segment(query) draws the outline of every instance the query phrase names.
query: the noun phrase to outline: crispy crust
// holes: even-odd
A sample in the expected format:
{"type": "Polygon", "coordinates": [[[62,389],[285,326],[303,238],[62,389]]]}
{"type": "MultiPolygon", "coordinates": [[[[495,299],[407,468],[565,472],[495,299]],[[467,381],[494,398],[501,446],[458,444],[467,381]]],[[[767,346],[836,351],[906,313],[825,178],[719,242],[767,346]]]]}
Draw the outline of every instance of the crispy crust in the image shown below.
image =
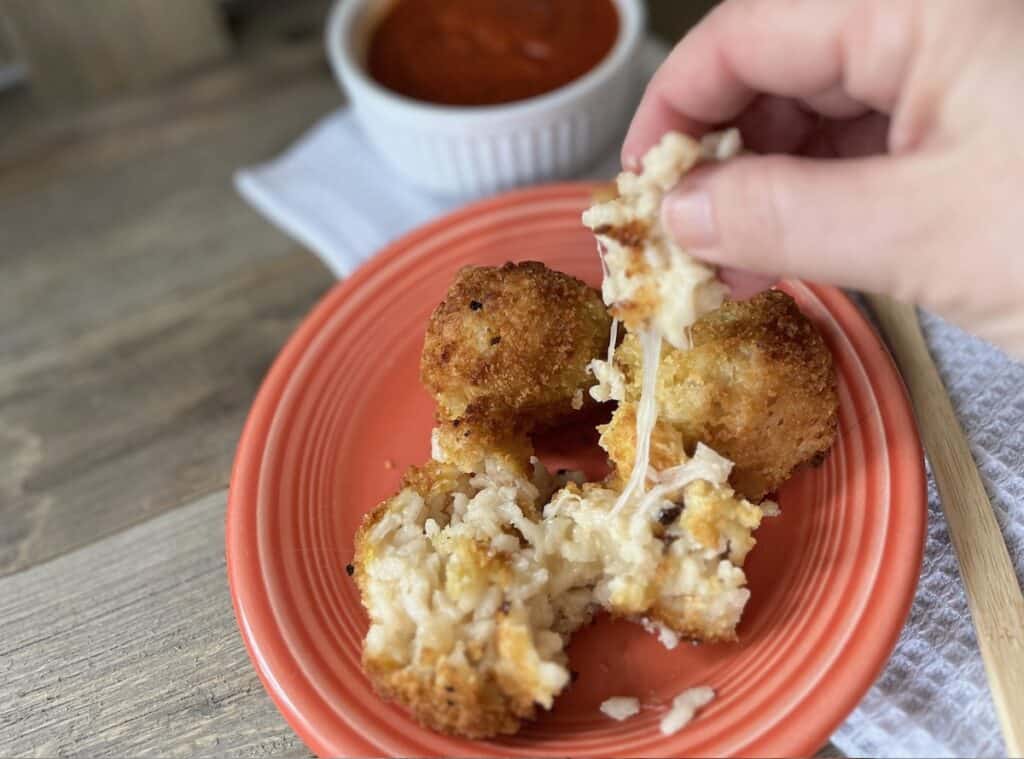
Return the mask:
{"type": "MultiPolygon", "coordinates": [[[[573,400],[593,383],[585,367],[605,351],[610,320],[595,290],[534,262],[497,268],[465,268],[431,318],[421,364],[421,379],[439,402],[436,444],[446,459],[408,470],[399,493],[368,513],[357,533],[354,578],[366,603],[369,563],[377,557],[369,534],[389,509],[400,508],[402,494],[413,490],[436,512],[450,510],[454,493],[474,494],[470,480],[488,461],[529,480],[532,430],[575,413],[573,400]]],[[[774,291],[744,303],[729,303],[694,324],[692,351],[663,350],[657,391],[661,415],[652,438],[651,464],[660,470],[682,463],[700,441],[737,463],[730,483],[750,500],[764,496],[787,478],[797,465],[824,455],[835,436],[837,397],[833,361],[822,339],[788,296],[774,291]]],[[[378,693],[407,707],[421,724],[436,731],[476,739],[517,732],[523,720],[535,717],[539,678],[530,625],[504,608],[495,613],[497,665],[484,666],[480,645],[468,646],[464,660],[421,651],[413,665],[389,658],[389,649],[363,653],[363,667],[378,693]]],[[[711,642],[736,640],[734,625],[715,610],[713,598],[697,596],[668,605],[656,599],[654,587],[617,599],[609,611],[626,618],[644,617],[666,625],[682,637],[711,642]]],[[[602,431],[601,442],[616,466],[607,484],[619,487],[632,468],[636,450],[636,403],[639,395],[640,353],[636,338],[629,335],[617,353],[617,364],[626,377],[627,397],[602,431]]],[[[749,532],[733,541],[727,530],[754,529],[757,524],[734,526],[724,506],[702,490],[702,501],[677,518],[690,520],[685,529],[702,545],[718,545],[722,537],[730,538],[729,558],[738,568],[754,542],[749,532]]],[[[458,583],[486,577],[502,588],[513,582],[506,564],[486,546],[469,541],[458,546],[462,571],[448,575],[444,591],[457,594],[458,583]]],[[[532,503],[519,503],[528,518],[539,519],[538,507],[532,503]]],[[[667,557],[657,571],[671,572],[667,557]]]]}
{"type": "Polygon", "coordinates": [[[443,733],[474,739],[482,739],[501,734],[513,734],[518,731],[521,721],[535,717],[535,706],[530,699],[511,694],[502,688],[497,678],[491,675],[484,677],[470,667],[456,667],[446,663],[433,667],[407,668],[397,669],[388,662],[375,660],[364,656],[363,665],[376,691],[385,699],[393,700],[406,706],[421,725],[443,733]]]}
{"type": "Polygon", "coordinates": [[[528,424],[515,418],[503,419],[500,415],[483,412],[477,408],[453,420],[439,420],[435,432],[435,441],[445,460],[465,472],[481,471],[485,457],[500,462],[508,470],[528,479],[532,469],[530,459],[534,452],[530,437],[528,424]]]}
{"type": "Polygon", "coordinates": [[[723,624],[718,627],[711,627],[703,617],[705,610],[699,598],[690,598],[687,603],[685,613],[677,613],[665,608],[660,604],[655,604],[644,616],[662,624],[669,628],[682,639],[687,639],[695,643],[729,643],[739,640],[734,628],[723,624]]]}
{"type": "Polygon", "coordinates": [[[590,402],[586,391],[592,382],[586,368],[590,361],[601,356],[606,346],[611,322],[597,291],[574,277],[551,270],[539,262],[522,262],[496,267],[464,267],[429,320],[421,362],[421,380],[438,402],[439,419],[467,417],[516,418],[534,424],[550,424],[574,412],[573,398],[590,402]]]}
{"type": "MultiPolygon", "coordinates": [[[[500,611],[496,613],[498,650],[503,666],[491,671],[483,671],[476,667],[482,652],[470,650],[466,661],[461,664],[427,653],[418,665],[404,665],[384,655],[372,656],[364,646],[362,661],[365,672],[381,697],[398,702],[410,710],[417,721],[426,727],[443,733],[477,739],[518,732],[522,720],[535,717],[536,705],[531,697],[536,685],[529,675],[537,670],[530,658],[530,631],[524,621],[500,611]]],[[[405,475],[399,493],[385,500],[365,516],[355,538],[354,578],[363,600],[369,597],[367,564],[375,558],[375,547],[370,537],[371,530],[396,504],[404,491],[412,490],[427,501],[451,503],[452,495],[459,492],[471,495],[470,476],[452,465],[432,461],[421,467],[411,467],[405,475]]],[[[470,572],[467,581],[486,576],[496,577],[503,584],[508,584],[507,567],[502,557],[475,543],[467,543],[460,547],[470,572]]],[[[454,575],[449,575],[447,583],[459,581],[454,575]]],[[[536,510],[531,507],[531,518],[536,518],[536,510]]]]}
{"type": "MultiPolygon", "coordinates": [[[[432,460],[419,467],[411,467],[405,472],[399,489],[399,493],[407,488],[413,490],[426,500],[445,499],[449,508],[452,495],[458,491],[468,495],[473,491],[469,484],[470,475],[451,465],[432,460]]],[[[368,537],[369,533],[388,511],[397,495],[382,501],[364,516],[354,538],[353,576],[363,599],[367,598],[364,584],[366,575],[365,566],[373,557],[373,546],[368,537]]]]}
{"type": "MultiPolygon", "coordinates": [[[[637,402],[626,401],[620,404],[608,423],[599,427],[601,447],[605,450],[614,465],[606,480],[607,487],[622,489],[634,465],[637,448],[636,427],[637,402]]],[[[672,425],[659,419],[652,432],[650,451],[650,466],[659,471],[678,465],[687,459],[687,449],[682,432],[672,425]]]]}
{"type": "MultiPolygon", "coordinates": [[[[701,441],[735,463],[730,484],[747,499],[760,500],[783,484],[800,465],[821,460],[834,442],[837,426],[838,395],[832,356],[820,335],[789,295],[779,291],[767,291],[748,301],[729,302],[696,322],[692,329],[693,349],[683,352],[665,345],[658,371],[659,424],[655,431],[656,442],[679,434],[688,453],[701,441]]],[[[627,335],[615,358],[627,378],[627,401],[634,402],[639,398],[640,352],[636,337],[627,335]]],[[[606,451],[627,476],[632,467],[632,455],[622,453],[629,448],[627,428],[612,421],[613,437],[606,429],[606,451]]]]}

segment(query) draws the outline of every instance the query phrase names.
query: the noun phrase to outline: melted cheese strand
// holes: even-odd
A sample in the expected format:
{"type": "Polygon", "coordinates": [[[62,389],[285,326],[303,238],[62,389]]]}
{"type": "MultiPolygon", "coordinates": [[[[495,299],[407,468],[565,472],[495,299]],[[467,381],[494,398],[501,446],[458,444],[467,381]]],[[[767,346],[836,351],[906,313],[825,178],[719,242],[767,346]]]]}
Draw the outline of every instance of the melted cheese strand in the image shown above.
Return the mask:
{"type": "MultiPolygon", "coordinates": [[[[705,135],[699,142],[679,133],[669,132],[643,157],[641,173],[621,172],[616,180],[618,197],[592,205],[582,216],[583,223],[595,233],[603,273],[602,292],[606,304],[638,335],[642,348],[641,371],[641,392],[636,415],[636,454],[632,472],[610,515],[616,515],[635,493],[644,494],[649,467],[651,438],[657,419],[656,378],[662,338],[681,350],[692,348],[691,326],[700,316],[719,307],[726,294],[725,286],[718,280],[714,269],[688,255],[661,226],[660,209],[663,196],[698,162],[727,160],[742,150],[740,136],[735,128],[724,132],[705,135]]],[[[617,389],[622,380],[613,363],[617,320],[613,327],[607,362],[592,361],[589,367],[599,384],[590,390],[596,400],[624,400],[625,392],[617,389]]]]}
{"type": "Polygon", "coordinates": [[[636,456],[630,477],[609,515],[615,516],[629,500],[635,491],[639,490],[640,495],[644,493],[649,463],[651,438],[658,414],[656,396],[656,381],[662,343],[661,335],[655,330],[643,330],[638,334],[642,350],[642,381],[641,394],[636,416],[636,456]]]}
{"type": "Polygon", "coordinates": [[[702,480],[717,486],[726,485],[734,463],[723,457],[711,448],[702,443],[698,443],[693,456],[684,464],[664,470],[657,476],[657,484],[648,491],[638,504],[637,513],[645,513],[652,510],[662,500],[670,497],[694,481],[702,480]]]}

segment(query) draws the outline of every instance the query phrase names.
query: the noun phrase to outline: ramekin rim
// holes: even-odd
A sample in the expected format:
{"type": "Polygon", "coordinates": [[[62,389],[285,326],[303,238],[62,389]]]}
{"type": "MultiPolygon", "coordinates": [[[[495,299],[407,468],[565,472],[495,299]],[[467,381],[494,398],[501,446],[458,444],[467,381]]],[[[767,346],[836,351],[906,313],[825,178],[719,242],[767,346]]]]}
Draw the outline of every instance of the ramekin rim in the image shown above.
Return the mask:
{"type": "Polygon", "coordinates": [[[346,87],[351,103],[356,100],[348,79],[389,107],[403,110],[408,116],[427,116],[440,121],[462,122],[467,119],[482,121],[514,117],[563,105],[567,102],[584,97],[617,74],[632,61],[644,37],[646,26],[646,7],[641,0],[611,0],[619,11],[620,23],[616,40],[609,52],[597,65],[579,77],[547,93],[507,103],[477,106],[456,106],[432,103],[411,98],[392,91],[374,81],[354,57],[351,47],[341,44],[348,31],[347,27],[369,0],[334,0],[325,28],[325,43],[330,64],[337,78],[346,87]]]}

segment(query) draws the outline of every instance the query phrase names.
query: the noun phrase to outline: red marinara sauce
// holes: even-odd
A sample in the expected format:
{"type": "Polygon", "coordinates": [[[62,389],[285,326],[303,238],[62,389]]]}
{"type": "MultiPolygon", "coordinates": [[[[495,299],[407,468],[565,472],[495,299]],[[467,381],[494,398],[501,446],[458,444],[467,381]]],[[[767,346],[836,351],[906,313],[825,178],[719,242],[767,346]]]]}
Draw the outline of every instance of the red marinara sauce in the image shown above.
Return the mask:
{"type": "Polygon", "coordinates": [[[565,85],[594,68],[611,50],[619,33],[619,15],[611,0],[397,0],[374,31],[369,49],[368,66],[370,75],[386,88],[414,99],[440,104],[464,106],[490,105],[515,101],[543,94],[565,85]]]}

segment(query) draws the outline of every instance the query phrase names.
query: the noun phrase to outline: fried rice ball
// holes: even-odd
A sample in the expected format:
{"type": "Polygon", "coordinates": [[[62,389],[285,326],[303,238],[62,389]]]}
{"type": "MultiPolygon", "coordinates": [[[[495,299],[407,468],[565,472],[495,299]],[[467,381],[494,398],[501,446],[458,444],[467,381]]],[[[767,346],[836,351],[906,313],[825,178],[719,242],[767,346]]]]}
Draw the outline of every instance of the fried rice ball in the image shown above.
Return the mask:
{"type": "Polygon", "coordinates": [[[547,591],[546,576],[534,549],[522,550],[522,532],[535,531],[540,507],[551,493],[545,471],[536,483],[504,468],[501,462],[489,459],[473,476],[450,464],[434,461],[408,472],[401,491],[368,514],[356,537],[355,578],[371,622],[361,655],[364,668],[379,694],[404,705],[419,722],[434,730],[476,739],[517,732],[522,720],[534,717],[538,705],[547,708],[570,680],[564,648],[569,633],[590,619],[590,609],[555,604],[547,591]]]}
{"type": "Polygon", "coordinates": [[[429,320],[421,361],[421,381],[438,403],[438,419],[453,420],[464,417],[520,420],[530,426],[552,425],[591,402],[586,390],[592,382],[587,370],[588,363],[606,351],[611,320],[597,290],[568,275],[550,269],[538,262],[529,261],[496,267],[464,267],[429,320]]]}
{"type": "Polygon", "coordinates": [[[422,380],[438,401],[438,424],[432,436],[432,462],[408,472],[399,491],[367,515],[355,538],[354,578],[371,621],[361,655],[365,671],[380,694],[405,706],[422,724],[437,731],[478,739],[513,733],[540,708],[548,709],[571,681],[565,649],[571,635],[600,610],[641,623],[671,649],[682,639],[732,641],[749,595],[742,567],[762,518],[777,513],[773,502],[752,503],[785,479],[793,467],[826,451],[835,433],[836,390],[831,358],[821,339],[787,296],[769,293],[746,304],[727,304],[694,324],[692,352],[663,348],[656,389],[660,417],[653,434],[651,462],[660,473],[655,485],[618,510],[619,491],[635,460],[640,351],[635,337],[628,335],[615,358],[623,399],[600,439],[617,470],[607,482],[582,484],[568,475],[553,478],[533,456],[530,433],[579,409],[592,381],[586,369],[607,347],[609,320],[595,291],[538,263],[464,269],[430,320],[421,366],[422,380]]]}
{"type": "MultiPolygon", "coordinates": [[[[789,295],[772,289],[746,301],[729,302],[698,320],[692,327],[692,350],[679,350],[663,344],[657,378],[658,421],[653,434],[651,454],[655,469],[671,464],[672,451],[691,451],[701,441],[735,463],[730,482],[743,497],[756,501],[775,491],[802,464],[821,461],[836,436],[838,404],[836,377],[832,356],[820,335],[789,295]]],[[[635,405],[640,396],[641,350],[635,335],[627,335],[616,353],[615,362],[625,379],[626,398],[602,433],[602,443],[616,467],[617,476],[625,481],[632,469],[635,450],[635,405]]]]}
{"type": "Polygon", "coordinates": [[[642,623],[670,649],[683,637],[709,641],[734,641],[736,627],[749,596],[742,564],[755,542],[752,534],[769,509],[737,498],[725,482],[729,463],[702,446],[663,489],[629,511],[611,513],[618,493],[596,484],[579,484],[552,476],[538,464],[529,478],[507,468],[501,460],[487,457],[472,475],[449,463],[436,461],[408,472],[401,490],[368,514],[357,534],[354,576],[371,621],[361,655],[364,668],[379,694],[408,708],[422,724],[439,731],[476,739],[514,732],[540,708],[548,709],[571,680],[565,648],[572,633],[591,620],[597,609],[642,623]]]}

